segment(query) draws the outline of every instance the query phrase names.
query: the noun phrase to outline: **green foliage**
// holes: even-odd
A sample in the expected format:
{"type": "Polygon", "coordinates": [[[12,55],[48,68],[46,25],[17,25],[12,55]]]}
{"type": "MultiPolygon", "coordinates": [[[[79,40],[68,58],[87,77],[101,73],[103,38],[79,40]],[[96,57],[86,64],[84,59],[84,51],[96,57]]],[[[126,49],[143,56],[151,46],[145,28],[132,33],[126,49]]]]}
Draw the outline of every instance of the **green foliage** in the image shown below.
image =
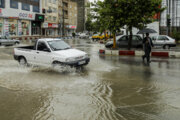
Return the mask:
{"type": "Polygon", "coordinates": [[[180,32],[179,32],[175,30],[172,32],[172,37],[175,38],[175,39],[178,43],[180,40],[180,32]]]}
{"type": "Polygon", "coordinates": [[[92,5],[94,6],[93,10],[98,14],[95,17],[96,19],[99,23],[100,27],[100,31],[109,30],[113,32],[114,33],[116,33],[116,30],[126,25],[127,26],[131,36],[129,42],[129,50],[131,46],[132,36],[132,29],[133,27],[140,28],[138,29],[144,28],[145,25],[150,23],[153,22],[153,16],[158,13],[164,10],[164,8],[160,8],[159,6],[161,5],[162,0],[105,0],[103,1],[98,1],[92,5]]]}
{"type": "Polygon", "coordinates": [[[74,37],[77,35],[73,32],[72,35],[74,37]]]}

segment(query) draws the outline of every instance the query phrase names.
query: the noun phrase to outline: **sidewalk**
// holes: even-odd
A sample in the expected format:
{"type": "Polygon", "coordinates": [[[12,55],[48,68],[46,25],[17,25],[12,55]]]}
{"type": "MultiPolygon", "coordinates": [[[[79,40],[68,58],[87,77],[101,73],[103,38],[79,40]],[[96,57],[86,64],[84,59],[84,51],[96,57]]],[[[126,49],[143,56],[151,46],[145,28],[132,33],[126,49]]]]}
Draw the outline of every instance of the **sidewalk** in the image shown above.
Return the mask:
{"type": "MultiPolygon", "coordinates": [[[[144,55],[144,51],[142,50],[112,50],[104,49],[100,49],[99,52],[99,54],[114,56],[136,56],[140,57],[144,55]]],[[[151,54],[152,57],[159,57],[174,58],[180,58],[180,51],[163,51],[153,50],[151,54]]]]}

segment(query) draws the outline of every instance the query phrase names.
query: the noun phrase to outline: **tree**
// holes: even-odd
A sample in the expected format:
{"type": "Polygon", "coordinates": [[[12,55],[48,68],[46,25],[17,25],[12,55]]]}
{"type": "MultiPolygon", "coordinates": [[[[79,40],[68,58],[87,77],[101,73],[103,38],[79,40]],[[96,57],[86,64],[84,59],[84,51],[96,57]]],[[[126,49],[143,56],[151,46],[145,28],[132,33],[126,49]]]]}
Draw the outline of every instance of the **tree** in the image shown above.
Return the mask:
{"type": "Polygon", "coordinates": [[[87,20],[85,24],[87,32],[88,31],[92,31],[93,29],[93,24],[92,19],[93,21],[93,16],[90,14],[87,15],[87,20]]]}
{"type": "Polygon", "coordinates": [[[124,11],[122,15],[120,15],[124,17],[122,18],[127,26],[130,32],[130,36],[128,42],[128,49],[131,49],[132,37],[132,28],[135,27],[139,29],[143,28],[145,24],[152,23],[153,21],[153,16],[158,13],[164,10],[164,8],[160,8],[159,6],[161,5],[162,0],[118,0],[118,4],[121,10],[124,11]]]}
{"type": "Polygon", "coordinates": [[[118,9],[117,4],[118,3],[114,1],[116,0],[106,0],[102,1],[97,1],[94,5],[93,3],[94,8],[95,9],[93,9],[96,14],[97,12],[97,15],[95,17],[96,20],[99,21],[100,26],[99,29],[100,27],[100,32],[102,32],[106,30],[110,30],[113,34],[114,41],[113,48],[116,48],[116,29],[117,31],[120,27],[124,26],[124,21],[121,20],[121,14],[124,12],[120,9],[118,9]]]}
{"type": "Polygon", "coordinates": [[[130,31],[130,37],[128,41],[128,49],[131,49],[132,35],[132,28],[135,27],[141,29],[139,28],[143,28],[144,25],[152,22],[153,20],[153,16],[157,13],[158,13],[165,9],[163,8],[158,7],[161,5],[162,0],[105,0],[103,1],[98,1],[92,6],[94,6],[94,10],[97,14],[97,18],[100,22],[100,28],[103,29],[107,29],[112,31],[114,36],[114,45],[113,44],[114,48],[116,44],[115,43],[116,42],[115,38],[116,30],[118,30],[120,27],[127,26],[129,31],[130,31]]]}

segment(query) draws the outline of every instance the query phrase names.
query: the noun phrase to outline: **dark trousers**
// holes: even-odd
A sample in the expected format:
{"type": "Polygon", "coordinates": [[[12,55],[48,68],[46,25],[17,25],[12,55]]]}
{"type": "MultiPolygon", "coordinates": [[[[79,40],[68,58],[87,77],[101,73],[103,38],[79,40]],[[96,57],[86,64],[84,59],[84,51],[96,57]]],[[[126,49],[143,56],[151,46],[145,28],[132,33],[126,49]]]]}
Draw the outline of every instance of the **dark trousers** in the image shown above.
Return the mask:
{"type": "Polygon", "coordinates": [[[150,63],[150,57],[151,49],[150,48],[146,48],[145,51],[145,55],[142,56],[144,61],[145,57],[146,58],[148,63],[149,61],[150,63]]]}

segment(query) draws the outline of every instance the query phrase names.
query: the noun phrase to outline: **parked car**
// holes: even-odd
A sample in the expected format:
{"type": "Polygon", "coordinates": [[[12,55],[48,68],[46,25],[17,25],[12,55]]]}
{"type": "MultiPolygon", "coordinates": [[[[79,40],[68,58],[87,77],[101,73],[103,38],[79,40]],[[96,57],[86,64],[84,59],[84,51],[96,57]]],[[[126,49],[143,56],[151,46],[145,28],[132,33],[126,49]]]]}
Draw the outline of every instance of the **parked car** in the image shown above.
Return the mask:
{"type": "MultiPolygon", "coordinates": [[[[119,35],[121,36],[117,36],[116,39],[116,46],[119,48],[124,48],[128,47],[128,40],[130,36],[124,35],[119,35]]],[[[132,47],[135,48],[142,48],[142,38],[138,35],[133,35],[132,38],[132,47]]],[[[106,43],[105,46],[107,48],[112,48],[113,46],[113,41],[110,41],[106,43]]]]}
{"type": "Polygon", "coordinates": [[[157,35],[159,36],[154,36],[150,37],[152,38],[152,41],[155,47],[161,47],[165,49],[169,49],[171,47],[176,47],[176,43],[175,39],[172,38],[166,35],[157,35]]]}
{"type": "Polygon", "coordinates": [[[88,64],[90,60],[87,53],[84,52],[76,49],[71,48],[69,45],[62,40],[60,39],[49,38],[45,38],[43,39],[38,39],[35,44],[34,46],[19,47],[15,48],[14,49],[14,58],[22,65],[26,65],[28,64],[40,66],[47,66],[49,67],[57,65],[65,65],[77,67],[78,66],[84,66],[88,64]]]}
{"type": "MultiPolygon", "coordinates": [[[[92,37],[93,42],[95,40],[100,40],[105,39],[105,35],[103,34],[99,35],[101,34],[94,34],[92,37]]],[[[106,35],[107,40],[108,39],[111,37],[113,37],[107,34],[106,35]]]]}
{"type": "Polygon", "coordinates": [[[89,38],[89,35],[86,33],[80,33],[79,36],[80,39],[84,39],[89,38]]]}
{"type": "Polygon", "coordinates": [[[10,37],[4,36],[0,36],[0,45],[9,46],[11,45],[20,44],[20,40],[11,39],[10,37]]]}

